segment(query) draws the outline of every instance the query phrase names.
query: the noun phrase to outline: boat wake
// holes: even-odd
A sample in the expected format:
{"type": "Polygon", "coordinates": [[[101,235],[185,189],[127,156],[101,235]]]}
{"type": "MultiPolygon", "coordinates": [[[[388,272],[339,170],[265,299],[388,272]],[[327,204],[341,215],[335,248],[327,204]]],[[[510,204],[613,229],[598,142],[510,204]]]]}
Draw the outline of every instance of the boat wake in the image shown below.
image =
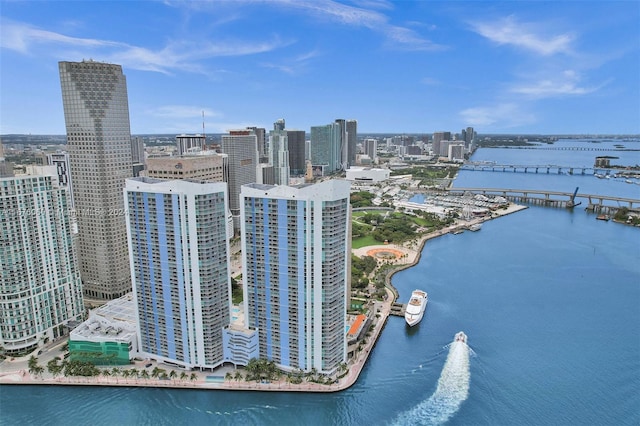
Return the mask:
{"type": "Polygon", "coordinates": [[[433,395],[410,410],[399,415],[394,424],[399,425],[432,425],[443,424],[453,416],[468,396],[470,376],[469,363],[469,357],[470,349],[466,342],[466,335],[460,331],[451,344],[449,352],[436,389],[433,395]]]}

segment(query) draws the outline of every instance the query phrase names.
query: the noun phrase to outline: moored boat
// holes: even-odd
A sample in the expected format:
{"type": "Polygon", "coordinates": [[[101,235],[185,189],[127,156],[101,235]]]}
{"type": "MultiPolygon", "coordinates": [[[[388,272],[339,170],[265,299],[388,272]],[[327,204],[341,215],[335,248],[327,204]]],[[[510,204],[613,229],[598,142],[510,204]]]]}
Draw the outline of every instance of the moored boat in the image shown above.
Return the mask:
{"type": "Polygon", "coordinates": [[[405,318],[406,322],[409,326],[413,326],[419,323],[423,317],[426,306],[428,302],[428,294],[421,290],[416,289],[412,293],[409,303],[407,305],[405,312],[405,318]]]}

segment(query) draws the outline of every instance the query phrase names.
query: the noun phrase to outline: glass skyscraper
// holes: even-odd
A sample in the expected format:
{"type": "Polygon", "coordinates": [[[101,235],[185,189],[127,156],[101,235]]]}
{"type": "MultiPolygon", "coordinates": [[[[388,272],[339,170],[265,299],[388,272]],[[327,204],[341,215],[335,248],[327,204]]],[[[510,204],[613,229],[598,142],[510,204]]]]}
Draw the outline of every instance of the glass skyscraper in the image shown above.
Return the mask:
{"type": "Polygon", "coordinates": [[[297,187],[251,184],[242,186],[241,200],[244,309],[246,326],[258,330],[260,356],[274,361],[281,369],[311,371],[315,368],[319,373],[332,374],[346,359],[346,343],[345,332],[348,291],[349,233],[349,204],[350,182],[340,180],[330,180],[318,184],[297,187]]]}
{"type": "Polygon", "coordinates": [[[133,175],[130,127],[126,81],[120,65],[90,61],[77,62],[59,62],[59,67],[74,199],[79,234],[78,241],[80,268],[85,296],[98,299],[113,299],[123,295],[131,290],[122,190],[126,179],[133,175]]]}
{"type": "Polygon", "coordinates": [[[312,126],[310,130],[310,158],[313,166],[322,167],[325,175],[334,173],[342,168],[342,133],[340,125],[337,122],[322,126],[312,126]]]}

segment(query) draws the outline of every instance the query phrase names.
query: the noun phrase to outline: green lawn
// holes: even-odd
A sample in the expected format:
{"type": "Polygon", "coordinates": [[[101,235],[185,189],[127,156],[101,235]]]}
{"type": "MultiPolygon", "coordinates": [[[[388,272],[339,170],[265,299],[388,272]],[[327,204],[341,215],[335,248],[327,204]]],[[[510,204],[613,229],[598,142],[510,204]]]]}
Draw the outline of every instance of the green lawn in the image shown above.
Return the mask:
{"type": "Polygon", "coordinates": [[[364,247],[369,246],[382,244],[380,242],[374,239],[371,235],[367,235],[367,236],[355,239],[352,242],[352,248],[355,249],[364,247]]]}
{"type": "Polygon", "coordinates": [[[419,217],[415,217],[414,219],[413,217],[413,221],[420,226],[426,227],[431,226],[433,226],[433,223],[429,220],[419,217]]]}

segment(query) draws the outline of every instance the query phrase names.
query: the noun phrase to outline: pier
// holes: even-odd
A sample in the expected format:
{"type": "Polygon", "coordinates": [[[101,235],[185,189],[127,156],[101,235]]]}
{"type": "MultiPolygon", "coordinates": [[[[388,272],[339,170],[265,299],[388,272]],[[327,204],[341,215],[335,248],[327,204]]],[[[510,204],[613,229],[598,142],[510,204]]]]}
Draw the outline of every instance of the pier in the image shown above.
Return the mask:
{"type": "MultiPolygon", "coordinates": [[[[481,194],[487,196],[501,196],[511,201],[543,206],[567,208],[574,199],[574,192],[551,191],[545,190],[511,189],[495,188],[449,188],[448,192],[453,193],[468,193],[481,194]]],[[[630,198],[576,193],[575,199],[582,199],[589,202],[584,209],[599,213],[613,213],[622,207],[626,207],[630,210],[640,210],[640,199],[634,199],[630,198]]]]}
{"type": "Polygon", "coordinates": [[[389,313],[391,315],[404,317],[406,310],[406,304],[403,304],[395,302],[391,304],[391,309],[389,313]]]}

